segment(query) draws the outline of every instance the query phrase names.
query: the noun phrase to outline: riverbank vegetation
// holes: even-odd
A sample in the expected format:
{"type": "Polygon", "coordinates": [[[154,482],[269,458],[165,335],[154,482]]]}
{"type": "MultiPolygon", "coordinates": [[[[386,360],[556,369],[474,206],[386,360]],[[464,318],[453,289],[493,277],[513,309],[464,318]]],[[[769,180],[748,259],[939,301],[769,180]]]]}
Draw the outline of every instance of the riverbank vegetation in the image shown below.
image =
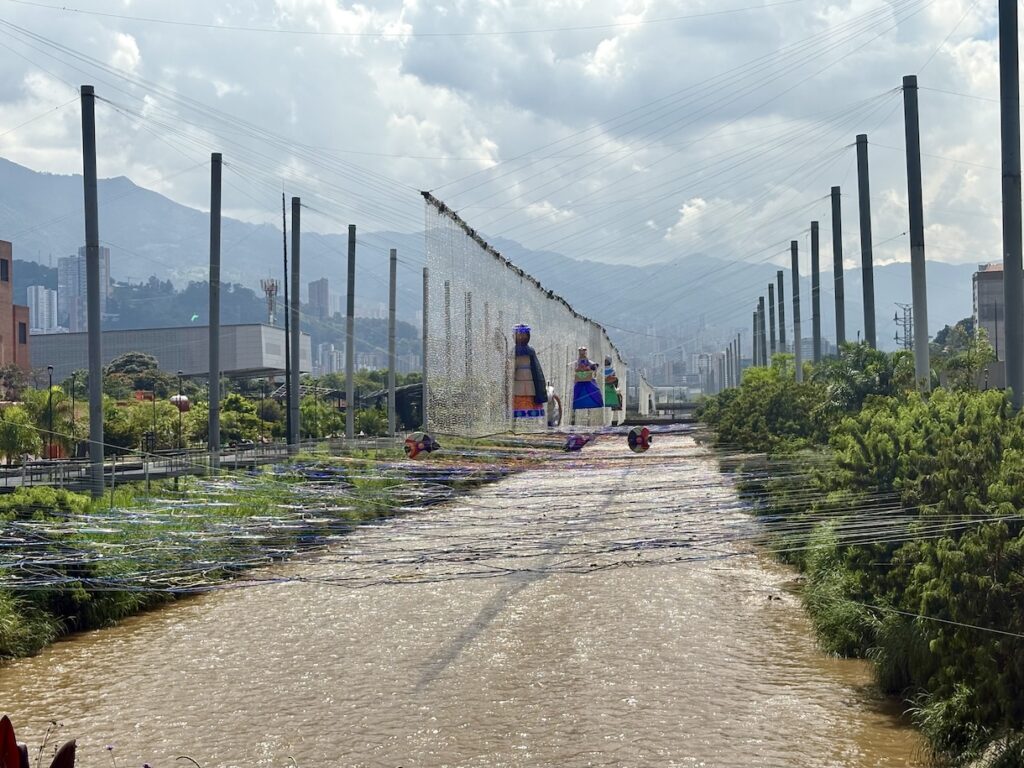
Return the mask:
{"type": "Polygon", "coordinates": [[[922,396],[914,388],[913,362],[908,353],[884,354],[860,345],[845,345],[838,358],[805,368],[805,382],[795,383],[791,357],[777,356],[771,368],[746,370],[740,387],[713,398],[702,413],[724,451],[767,453],[771,479],[740,478],[757,511],[769,516],[770,548],[805,573],[804,600],[824,649],[838,654],[872,659],[880,688],[902,698],[925,737],[936,765],[982,764],[1001,768],[1024,765],[1024,416],[1013,413],[1003,392],[977,389],[987,355],[980,340],[972,339],[967,350],[936,350],[947,386],[922,396]]]}

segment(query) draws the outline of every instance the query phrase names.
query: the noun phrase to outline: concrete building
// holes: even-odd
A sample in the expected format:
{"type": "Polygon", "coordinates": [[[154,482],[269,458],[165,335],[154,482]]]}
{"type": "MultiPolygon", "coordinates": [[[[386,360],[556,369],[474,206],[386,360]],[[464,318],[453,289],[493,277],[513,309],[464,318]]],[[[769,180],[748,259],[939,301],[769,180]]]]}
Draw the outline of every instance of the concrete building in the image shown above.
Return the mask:
{"type": "Polygon", "coordinates": [[[309,282],[308,287],[308,301],[311,312],[315,318],[323,320],[329,317],[331,313],[329,286],[328,278],[324,277],[318,280],[309,282]]]}
{"type": "Polygon", "coordinates": [[[27,287],[27,303],[29,310],[29,324],[31,333],[52,333],[58,329],[57,314],[57,292],[44,286],[35,285],[27,287]]]}
{"type": "MultiPolygon", "coordinates": [[[[157,359],[160,369],[172,373],[180,370],[185,376],[206,376],[209,372],[208,326],[190,326],[174,328],[106,331],[102,334],[102,362],[104,366],[126,352],[140,352],[152,355],[157,359]]],[[[227,377],[250,378],[281,375],[285,368],[285,335],[283,329],[260,324],[221,326],[220,341],[222,374],[227,377]]],[[[62,381],[74,371],[88,367],[87,333],[69,333],[34,336],[30,358],[32,365],[41,369],[53,364],[55,380],[62,381]]],[[[311,343],[309,335],[302,333],[300,345],[300,372],[311,371],[311,343]]]]}
{"type": "Polygon", "coordinates": [[[973,317],[976,328],[985,328],[989,342],[994,348],[997,361],[1005,361],[1005,312],[1003,270],[1002,263],[979,264],[978,270],[973,276],[973,317]]]}
{"type": "Polygon", "coordinates": [[[30,368],[29,341],[29,317],[28,306],[13,305],[13,264],[12,243],[0,240],[0,365],[15,364],[26,370],[30,368]]]}
{"type": "MultiPolygon", "coordinates": [[[[85,247],[80,247],[77,255],[72,255],[58,259],[58,283],[57,300],[58,324],[67,327],[73,333],[87,331],[87,276],[85,247]]],[[[100,268],[100,315],[107,315],[107,303],[112,291],[110,277],[110,249],[101,245],[99,262],[100,268]]]]}
{"type": "Polygon", "coordinates": [[[315,369],[315,374],[321,375],[345,372],[345,367],[344,350],[337,347],[332,343],[320,343],[317,348],[317,355],[315,369]]]}

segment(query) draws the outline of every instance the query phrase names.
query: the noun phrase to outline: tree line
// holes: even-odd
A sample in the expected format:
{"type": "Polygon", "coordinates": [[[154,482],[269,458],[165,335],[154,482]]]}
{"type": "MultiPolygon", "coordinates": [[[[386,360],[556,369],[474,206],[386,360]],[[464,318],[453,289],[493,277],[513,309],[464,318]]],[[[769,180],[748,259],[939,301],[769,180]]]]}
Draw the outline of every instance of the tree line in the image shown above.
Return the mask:
{"type": "Polygon", "coordinates": [[[928,395],[916,391],[912,353],[885,354],[861,344],[845,344],[836,358],[806,366],[804,383],[795,382],[792,356],[776,355],[770,367],[745,370],[741,385],[708,400],[702,414],[722,448],[766,453],[768,465],[781,468],[770,480],[743,482],[754,511],[775,516],[773,550],[804,572],[803,598],[824,649],[838,654],[871,659],[881,689],[902,698],[925,737],[935,764],[959,766],[978,762],[995,767],[1024,765],[1024,415],[1012,411],[1006,392],[987,390],[983,371],[993,355],[985,337],[964,320],[936,337],[935,389],[928,395]]]}

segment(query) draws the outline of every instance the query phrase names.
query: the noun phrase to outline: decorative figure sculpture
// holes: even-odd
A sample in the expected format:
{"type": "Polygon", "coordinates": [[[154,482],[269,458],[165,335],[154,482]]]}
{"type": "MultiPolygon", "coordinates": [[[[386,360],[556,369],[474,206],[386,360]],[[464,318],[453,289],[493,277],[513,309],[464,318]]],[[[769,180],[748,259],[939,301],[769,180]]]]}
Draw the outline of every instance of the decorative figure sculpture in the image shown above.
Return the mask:
{"type": "Polygon", "coordinates": [[[545,419],[545,404],[548,400],[548,391],[543,371],[534,349],[529,344],[532,330],[526,325],[521,324],[514,327],[515,345],[514,349],[513,398],[513,418],[518,419],[545,419]]]}
{"type": "Polygon", "coordinates": [[[596,376],[597,364],[587,358],[587,347],[579,347],[578,352],[578,360],[574,367],[574,381],[573,404],[574,410],[595,409],[603,408],[604,405],[601,392],[595,381],[596,376]]]}
{"type": "Polygon", "coordinates": [[[620,410],[622,406],[621,396],[618,390],[618,378],[609,355],[605,357],[604,382],[604,393],[605,405],[613,410],[620,410]]]}

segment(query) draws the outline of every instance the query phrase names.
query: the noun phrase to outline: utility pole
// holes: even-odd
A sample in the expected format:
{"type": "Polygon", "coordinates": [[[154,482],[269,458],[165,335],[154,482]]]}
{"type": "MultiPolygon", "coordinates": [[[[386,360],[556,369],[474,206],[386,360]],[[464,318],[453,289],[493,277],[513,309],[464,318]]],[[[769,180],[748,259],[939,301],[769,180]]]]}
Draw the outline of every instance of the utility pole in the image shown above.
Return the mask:
{"type": "Polygon", "coordinates": [[[101,344],[100,280],[95,115],[95,97],[93,85],[83,85],[80,90],[82,114],[84,204],[86,252],[88,352],[89,370],[89,408],[90,488],[93,498],[101,498],[104,494],[103,467],[104,443],[103,418],[103,376],[101,344]]]}
{"type": "Polygon", "coordinates": [[[838,185],[831,188],[833,255],[834,289],[836,320],[836,339],[837,349],[845,343],[845,304],[842,229],[841,198],[841,189],[838,185]]]}
{"type": "Polygon", "coordinates": [[[734,374],[734,369],[733,354],[732,341],[730,340],[726,348],[726,356],[725,387],[729,388],[733,386],[734,374]]]}
{"type": "Polygon", "coordinates": [[[819,236],[819,221],[811,221],[811,253],[812,307],[812,346],[813,362],[816,364],[820,362],[822,357],[821,348],[820,285],[819,236]]]}
{"type": "Polygon", "coordinates": [[[736,385],[740,386],[742,379],[742,357],[741,334],[737,332],[735,340],[736,368],[736,385]]]}
{"type": "Polygon", "coordinates": [[[1021,303],[1024,290],[1024,271],[1022,267],[1020,104],[1017,0],[999,0],[999,47],[1001,134],[1003,257],[1004,274],[1006,385],[1012,392],[1012,404],[1015,410],[1020,410],[1024,401],[1024,308],[1021,303]]]}
{"type": "Polygon", "coordinates": [[[429,306],[429,269],[424,266],[422,276],[422,326],[421,331],[422,335],[421,346],[422,387],[421,396],[421,429],[428,430],[428,328],[429,306]]]}
{"type": "Polygon", "coordinates": [[[791,243],[793,310],[794,340],[793,338],[795,361],[795,378],[798,383],[803,381],[801,338],[799,267],[798,248],[798,241],[794,240],[791,243]]]}
{"type": "Polygon", "coordinates": [[[757,326],[758,322],[758,314],[755,308],[752,314],[752,365],[756,367],[760,365],[759,357],[758,342],[759,335],[757,326]]]}
{"type": "Polygon", "coordinates": [[[388,357],[389,361],[388,376],[388,434],[393,436],[397,434],[396,393],[396,304],[397,282],[397,249],[390,249],[388,336],[388,357]]]}
{"type": "Polygon", "coordinates": [[[290,304],[288,263],[286,197],[282,192],[282,226],[283,248],[283,283],[285,347],[285,392],[286,442],[290,447],[292,443],[293,427],[292,420],[292,405],[293,391],[291,377],[291,363],[290,304]]]}
{"type": "Polygon", "coordinates": [[[768,283],[768,300],[769,314],[768,323],[770,343],[770,353],[772,357],[777,353],[776,340],[776,325],[775,302],[775,288],[773,283],[768,283]]]}
{"type": "Polygon", "coordinates": [[[766,327],[765,301],[764,296],[760,296],[758,300],[758,318],[759,340],[759,351],[762,365],[768,367],[769,361],[767,351],[766,327]]]}
{"type": "Polygon", "coordinates": [[[300,349],[301,345],[300,318],[300,298],[301,278],[300,263],[301,205],[299,196],[291,198],[292,234],[291,288],[289,312],[291,317],[290,324],[291,343],[290,348],[291,359],[290,364],[290,388],[292,395],[290,404],[291,418],[291,433],[288,444],[296,448],[300,440],[301,431],[300,418],[300,409],[301,391],[299,382],[300,376],[300,349]]]}
{"type": "Polygon", "coordinates": [[[870,347],[877,348],[875,317],[873,274],[873,257],[869,178],[867,134],[861,134],[856,136],[856,144],[858,175],[860,229],[861,245],[865,340],[870,347]]]}
{"type": "Polygon", "coordinates": [[[912,289],[914,338],[915,373],[919,389],[926,392],[930,390],[931,378],[928,327],[925,242],[924,237],[922,179],[918,102],[918,83],[915,74],[903,77],[908,190],[909,228],[911,255],[912,289]]]}
{"type": "Polygon", "coordinates": [[[221,153],[212,153],[211,158],[210,258],[209,279],[209,313],[208,330],[209,364],[208,395],[209,399],[208,416],[208,446],[210,454],[210,468],[215,474],[220,466],[220,304],[221,260],[221,193],[222,159],[221,153]]]}
{"type": "Polygon", "coordinates": [[[355,303],[356,234],[356,225],[349,225],[348,232],[347,296],[346,313],[346,439],[353,440],[355,433],[355,397],[354,376],[355,330],[354,325],[355,303]]]}
{"type": "Polygon", "coordinates": [[[778,270],[776,278],[778,300],[779,348],[780,352],[786,353],[785,312],[784,289],[784,274],[783,270],[778,270]]]}

